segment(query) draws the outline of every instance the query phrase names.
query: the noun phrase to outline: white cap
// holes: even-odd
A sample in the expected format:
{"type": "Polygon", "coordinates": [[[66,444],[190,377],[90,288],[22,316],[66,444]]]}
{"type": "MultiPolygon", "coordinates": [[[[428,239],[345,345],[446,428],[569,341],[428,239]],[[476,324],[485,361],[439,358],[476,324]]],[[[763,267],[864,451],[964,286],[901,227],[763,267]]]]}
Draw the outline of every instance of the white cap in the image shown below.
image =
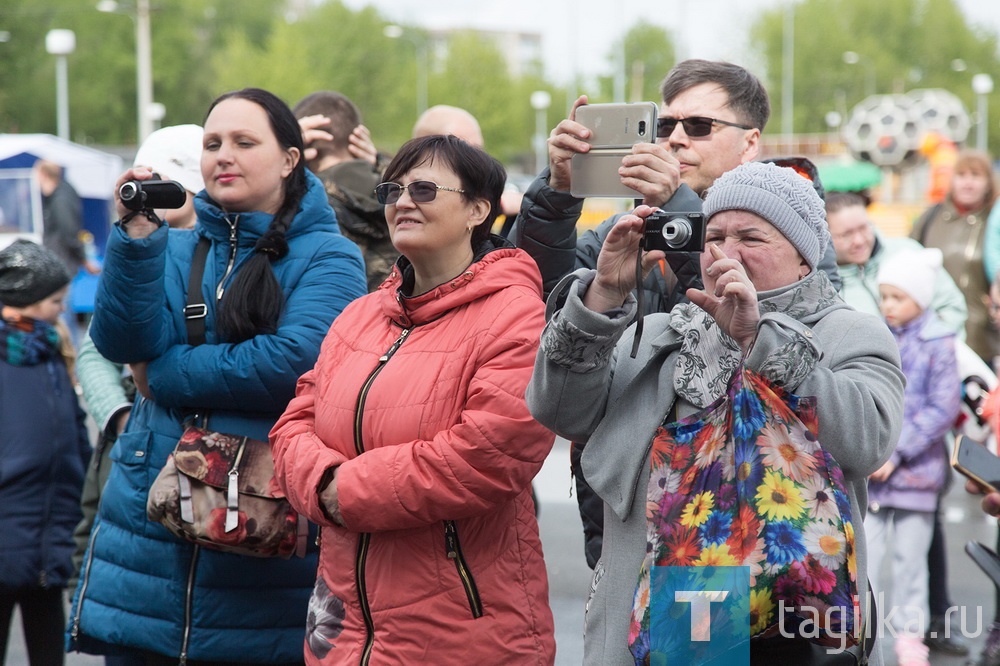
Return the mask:
{"type": "Polygon", "coordinates": [[[878,283],[897,287],[908,295],[925,311],[932,300],[938,272],[942,266],[943,254],[939,248],[923,248],[914,250],[904,250],[893,254],[883,261],[878,274],[878,283]]]}
{"type": "Polygon", "coordinates": [[[205,188],[200,165],[204,132],[201,126],[190,124],[165,127],[157,130],[149,135],[139,148],[134,161],[134,166],[144,166],[149,167],[164,179],[177,181],[187,190],[195,194],[205,188]]]}

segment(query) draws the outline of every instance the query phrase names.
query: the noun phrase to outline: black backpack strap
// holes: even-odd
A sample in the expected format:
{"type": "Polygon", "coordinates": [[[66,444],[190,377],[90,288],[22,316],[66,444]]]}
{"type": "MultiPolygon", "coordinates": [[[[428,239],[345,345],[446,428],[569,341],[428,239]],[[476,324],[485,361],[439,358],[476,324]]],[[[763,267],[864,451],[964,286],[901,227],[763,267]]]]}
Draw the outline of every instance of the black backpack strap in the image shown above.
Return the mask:
{"type": "Polygon", "coordinates": [[[184,313],[188,342],[195,346],[204,344],[206,340],[206,326],[207,306],[202,296],[201,286],[208,254],[212,243],[208,238],[203,236],[199,241],[193,254],[187,293],[187,303],[184,309],[184,313]]]}

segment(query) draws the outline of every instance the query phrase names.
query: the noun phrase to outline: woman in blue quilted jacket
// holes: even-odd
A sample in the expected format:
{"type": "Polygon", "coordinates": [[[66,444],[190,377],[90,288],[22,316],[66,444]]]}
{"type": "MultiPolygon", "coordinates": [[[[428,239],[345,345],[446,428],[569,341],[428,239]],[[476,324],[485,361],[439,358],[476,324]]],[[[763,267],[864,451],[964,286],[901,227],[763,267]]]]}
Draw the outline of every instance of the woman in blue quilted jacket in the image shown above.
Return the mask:
{"type": "MultiPolygon", "coordinates": [[[[172,230],[158,220],[129,213],[118,200],[119,221],[111,231],[90,334],[97,348],[108,360],[131,364],[139,395],[127,426],[110,454],[114,463],[90,537],[68,624],[68,649],[100,654],[125,654],[148,664],[301,663],[309,599],[317,565],[315,551],[292,559],[258,558],[210,550],[173,537],[162,525],[146,518],[148,491],[193,413],[208,414],[208,429],[263,440],[294,394],[297,377],[314,365],[323,338],[335,316],[353,299],[366,293],[364,264],[357,246],[341,236],[321,183],[305,169],[300,128],[287,106],[272,94],[256,88],[224,94],[213,103],[206,119],[201,167],[206,189],[196,196],[197,223],[194,232],[172,230]],[[194,249],[202,237],[211,241],[200,289],[207,308],[205,343],[194,346],[188,342],[184,311],[194,249]]],[[[152,178],[151,170],[138,167],[125,172],[116,184],[152,178]]]]}

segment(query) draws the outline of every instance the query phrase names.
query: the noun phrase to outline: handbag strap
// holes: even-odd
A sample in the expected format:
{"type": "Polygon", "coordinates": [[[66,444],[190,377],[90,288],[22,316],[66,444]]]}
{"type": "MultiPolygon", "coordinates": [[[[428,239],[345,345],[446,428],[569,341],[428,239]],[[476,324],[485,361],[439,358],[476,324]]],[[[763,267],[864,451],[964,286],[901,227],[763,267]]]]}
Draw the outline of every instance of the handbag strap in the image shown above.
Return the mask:
{"type": "Polygon", "coordinates": [[[204,344],[206,340],[206,326],[207,306],[202,295],[201,285],[203,277],[211,242],[207,237],[201,236],[193,254],[187,293],[187,302],[183,311],[187,333],[188,343],[194,346],[204,344]]]}

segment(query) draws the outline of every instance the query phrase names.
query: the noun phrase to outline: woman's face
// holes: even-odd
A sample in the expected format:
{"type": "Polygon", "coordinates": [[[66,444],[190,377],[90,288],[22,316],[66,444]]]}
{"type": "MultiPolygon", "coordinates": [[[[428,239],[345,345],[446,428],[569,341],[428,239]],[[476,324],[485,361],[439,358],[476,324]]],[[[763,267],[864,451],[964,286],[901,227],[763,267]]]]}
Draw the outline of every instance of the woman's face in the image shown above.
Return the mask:
{"type": "Polygon", "coordinates": [[[954,202],[961,207],[968,209],[977,209],[985,205],[985,199],[989,186],[989,176],[978,171],[969,169],[963,169],[955,172],[953,177],[951,195],[954,202]]]}
{"type": "Polygon", "coordinates": [[[219,103],[206,118],[201,165],[202,173],[208,195],[227,211],[240,212],[261,211],[273,214],[279,210],[284,198],[284,180],[292,171],[300,157],[298,149],[282,147],[273,132],[266,111],[254,102],[238,98],[229,98],[219,103]]]}
{"type": "Polygon", "coordinates": [[[836,254],[837,263],[841,265],[865,265],[871,257],[875,243],[875,233],[871,222],[864,207],[852,205],[827,214],[827,220],[836,254]]]}
{"type": "MultiPolygon", "coordinates": [[[[404,188],[397,203],[385,205],[385,213],[392,243],[397,250],[411,261],[422,256],[434,255],[443,256],[454,252],[456,257],[471,252],[471,229],[483,221],[489,210],[489,204],[482,200],[468,202],[462,193],[446,190],[437,190],[434,200],[424,203],[414,203],[408,190],[404,188]]],[[[462,190],[462,184],[458,175],[445,165],[437,162],[423,162],[392,182],[405,186],[416,181],[430,181],[440,186],[462,190]]]]}
{"type": "MultiPolygon", "coordinates": [[[[727,210],[713,215],[708,224],[706,232],[706,244],[717,244],[728,257],[736,260],[743,265],[750,280],[758,291],[767,291],[789,285],[801,279],[810,272],[808,265],[793,245],[771,224],[756,214],[739,210],[727,210]]],[[[715,289],[715,278],[706,274],[706,269],[713,263],[712,254],[706,251],[701,254],[701,270],[706,291],[710,293],[715,289]]]]}

